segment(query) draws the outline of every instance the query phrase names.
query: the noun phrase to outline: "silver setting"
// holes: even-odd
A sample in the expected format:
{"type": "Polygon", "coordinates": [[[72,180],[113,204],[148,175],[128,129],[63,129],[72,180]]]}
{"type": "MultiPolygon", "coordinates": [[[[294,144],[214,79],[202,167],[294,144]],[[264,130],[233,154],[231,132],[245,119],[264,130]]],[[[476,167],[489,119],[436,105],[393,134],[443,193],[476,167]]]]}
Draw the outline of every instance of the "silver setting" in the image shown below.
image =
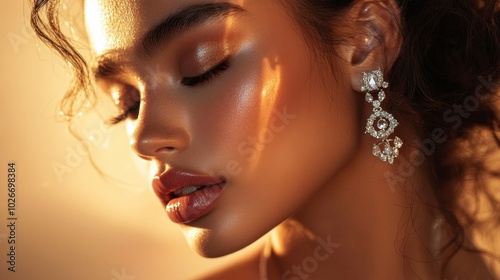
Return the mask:
{"type": "Polygon", "coordinates": [[[381,160],[389,163],[392,165],[394,161],[400,154],[399,149],[403,146],[403,141],[397,136],[392,139],[388,138],[399,124],[393,115],[382,109],[381,106],[386,97],[384,90],[390,85],[384,80],[382,71],[379,69],[369,72],[363,72],[363,85],[360,91],[365,93],[365,101],[373,105],[373,112],[367,121],[365,133],[369,134],[373,137],[381,141],[373,146],[372,154],[381,160]],[[374,98],[373,92],[378,92],[375,97],[374,98]]]}

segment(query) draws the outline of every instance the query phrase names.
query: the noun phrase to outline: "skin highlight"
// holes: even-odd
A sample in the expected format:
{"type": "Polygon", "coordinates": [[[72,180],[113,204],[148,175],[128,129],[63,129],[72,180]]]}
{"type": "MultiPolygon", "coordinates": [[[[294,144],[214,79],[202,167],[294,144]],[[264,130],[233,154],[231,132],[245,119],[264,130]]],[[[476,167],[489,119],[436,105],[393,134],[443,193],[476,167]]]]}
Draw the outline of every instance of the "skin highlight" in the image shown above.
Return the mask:
{"type": "MultiPolygon", "coordinates": [[[[85,0],[85,15],[90,43],[101,66],[96,68],[96,84],[124,109],[140,102],[137,112],[129,115],[131,148],[141,157],[156,164],[158,174],[169,168],[187,168],[215,175],[223,175],[230,181],[213,211],[199,219],[180,226],[191,248],[205,257],[219,257],[242,249],[270,231],[271,258],[269,262],[269,279],[280,279],[287,272],[302,280],[310,274],[300,266],[309,256],[318,256],[320,263],[311,276],[317,279],[440,279],[441,272],[431,248],[435,239],[432,230],[437,212],[423,205],[437,205],[432,190],[433,181],[426,166],[418,166],[405,183],[391,189],[384,176],[387,172],[398,173],[398,168],[379,161],[371,155],[373,140],[364,133],[364,123],[372,111],[360,91],[362,73],[379,68],[389,70],[399,54],[402,39],[398,29],[399,8],[395,1],[358,1],[348,10],[339,31],[353,40],[335,47],[336,52],[327,58],[315,56],[287,11],[278,1],[255,0],[211,1],[163,1],[141,0],[122,2],[115,0],[85,0]],[[143,38],[169,15],[201,3],[227,3],[236,8],[180,32],[155,46],[155,52],[145,53],[143,38]],[[211,69],[223,69],[206,81],[193,86],[184,84],[187,78],[205,73],[211,69]],[[318,238],[339,244],[327,255],[318,254],[318,238]],[[103,62],[114,67],[102,67],[103,62]]],[[[449,278],[479,275],[480,279],[493,279],[479,256],[460,252],[445,274],[449,278]],[[459,264],[475,263],[470,272],[459,264]]],[[[253,255],[234,267],[214,275],[212,279],[233,279],[232,272],[241,279],[258,279],[258,255],[253,255]]],[[[417,131],[402,119],[395,133],[403,139],[417,139],[417,131]]],[[[401,152],[407,157],[417,148],[406,145],[401,152]]]]}
{"type": "MultiPolygon", "coordinates": [[[[150,85],[139,83],[135,88],[143,88],[141,106],[131,140],[133,149],[142,157],[157,161],[161,172],[166,164],[214,173],[224,171],[228,162],[237,162],[243,171],[230,177],[230,184],[236,187],[226,189],[217,209],[204,218],[182,227],[185,233],[193,249],[206,256],[217,256],[226,254],[248,245],[295,211],[296,207],[313,194],[315,190],[304,186],[312,185],[321,186],[328,178],[331,169],[342,164],[353,150],[355,124],[346,122],[357,120],[353,111],[348,111],[356,106],[356,96],[344,94],[342,107],[330,102],[319,81],[311,80],[318,75],[310,72],[311,66],[309,50],[298,35],[285,26],[280,29],[269,30],[268,26],[278,12],[282,19],[290,20],[275,4],[245,4],[245,12],[215,25],[212,35],[206,27],[191,31],[171,43],[171,48],[148,61],[138,60],[136,64],[131,63],[130,69],[139,69],[130,76],[130,80],[141,80],[140,70],[148,66],[155,70],[155,61],[179,61],[181,71],[185,62],[196,58],[198,54],[178,55],[193,43],[203,46],[206,37],[215,37],[225,45],[235,45],[230,70],[205,86],[191,89],[178,86],[180,75],[176,77],[175,63],[160,65],[160,71],[170,74],[165,80],[169,82],[150,89],[150,85]],[[253,139],[266,139],[261,133],[267,128],[276,125],[269,121],[291,114],[293,119],[281,121],[287,127],[275,133],[273,139],[260,151],[254,148],[251,155],[246,152],[244,144],[253,139]],[[313,168],[322,171],[319,176],[303,175],[303,162],[319,152],[318,148],[328,146],[333,147],[328,151],[324,151],[322,160],[316,157],[313,168]],[[275,216],[261,227],[253,226],[272,208],[277,210],[275,216]],[[345,133],[343,137],[336,137],[332,123],[345,133]],[[282,189],[268,186],[287,186],[289,196],[283,197],[282,189]],[[317,144],[311,146],[309,138],[300,135],[315,135],[317,144]],[[254,205],[268,205],[259,210],[254,205]],[[337,119],[343,115],[350,117],[343,120],[337,119]],[[331,158],[337,158],[339,163],[331,162],[331,158]],[[223,239],[227,247],[219,245],[223,239]],[[251,31],[244,26],[252,26],[251,31]],[[237,197],[245,197],[244,202],[237,197]]],[[[125,45],[134,45],[134,38],[110,39],[106,50],[120,49],[125,45]]],[[[151,10],[175,11],[176,6],[166,1],[163,8],[153,6],[151,10]]],[[[150,16],[151,22],[144,26],[123,28],[145,30],[160,20],[150,16]]],[[[121,14],[106,11],[111,5],[104,5],[105,10],[100,14],[121,14]]],[[[343,91],[350,89],[345,84],[343,91]]],[[[144,14],[133,17],[144,18],[144,14]]],[[[188,71],[198,71],[197,67],[188,71]]]]}

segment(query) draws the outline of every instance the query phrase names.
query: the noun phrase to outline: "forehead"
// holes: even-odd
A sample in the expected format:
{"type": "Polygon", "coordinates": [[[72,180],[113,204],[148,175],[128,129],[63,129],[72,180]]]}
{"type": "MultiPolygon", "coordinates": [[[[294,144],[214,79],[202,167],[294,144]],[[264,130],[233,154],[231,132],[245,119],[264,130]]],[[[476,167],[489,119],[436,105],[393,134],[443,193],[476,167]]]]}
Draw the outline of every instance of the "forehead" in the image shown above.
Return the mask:
{"type": "MultiPolygon", "coordinates": [[[[124,49],[135,44],[140,37],[149,29],[159,22],[167,15],[189,4],[200,3],[200,1],[192,0],[109,0],[85,0],[84,10],[86,27],[92,47],[97,54],[100,54],[107,50],[114,49],[124,49]]],[[[216,1],[202,1],[205,2],[218,2],[216,1]]]]}

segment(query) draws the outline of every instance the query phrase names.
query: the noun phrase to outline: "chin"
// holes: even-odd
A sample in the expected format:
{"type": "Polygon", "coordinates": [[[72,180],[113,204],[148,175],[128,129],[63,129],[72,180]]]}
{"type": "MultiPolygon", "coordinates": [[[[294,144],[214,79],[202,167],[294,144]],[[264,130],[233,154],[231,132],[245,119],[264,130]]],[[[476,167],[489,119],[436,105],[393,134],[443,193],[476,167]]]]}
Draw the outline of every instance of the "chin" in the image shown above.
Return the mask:
{"type": "Polygon", "coordinates": [[[253,230],[239,228],[238,230],[220,229],[210,229],[185,225],[182,229],[185,238],[192,250],[199,255],[206,258],[216,258],[225,256],[236,252],[252,244],[264,235],[268,231],[256,232],[256,228],[252,228],[253,230]]]}
{"type": "Polygon", "coordinates": [[[246,247],[256,241],[260,236],[253,239],[246,239],[238,238],[238,236],[225,236],[227,235],[214,230],[201,228],[191,228],[183,229],[186,240],[193,251],[199,255],[206,258],[216,258],[228,255],[238,251],[246,247]]]}

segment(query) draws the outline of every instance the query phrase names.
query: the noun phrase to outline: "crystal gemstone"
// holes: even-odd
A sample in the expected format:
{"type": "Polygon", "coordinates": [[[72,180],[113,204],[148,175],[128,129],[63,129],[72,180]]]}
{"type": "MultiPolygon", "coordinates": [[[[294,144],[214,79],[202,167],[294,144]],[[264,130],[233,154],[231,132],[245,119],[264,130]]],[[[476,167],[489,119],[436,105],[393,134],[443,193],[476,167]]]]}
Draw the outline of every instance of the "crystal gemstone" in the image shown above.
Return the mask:
{"type": "Polygon", "coordinates": [[[387,129],[389,124],[387,120],[383,118],[381,118],[377,121],[377,125],[378,129],[382,130],[386,130],[387,129]]]}

